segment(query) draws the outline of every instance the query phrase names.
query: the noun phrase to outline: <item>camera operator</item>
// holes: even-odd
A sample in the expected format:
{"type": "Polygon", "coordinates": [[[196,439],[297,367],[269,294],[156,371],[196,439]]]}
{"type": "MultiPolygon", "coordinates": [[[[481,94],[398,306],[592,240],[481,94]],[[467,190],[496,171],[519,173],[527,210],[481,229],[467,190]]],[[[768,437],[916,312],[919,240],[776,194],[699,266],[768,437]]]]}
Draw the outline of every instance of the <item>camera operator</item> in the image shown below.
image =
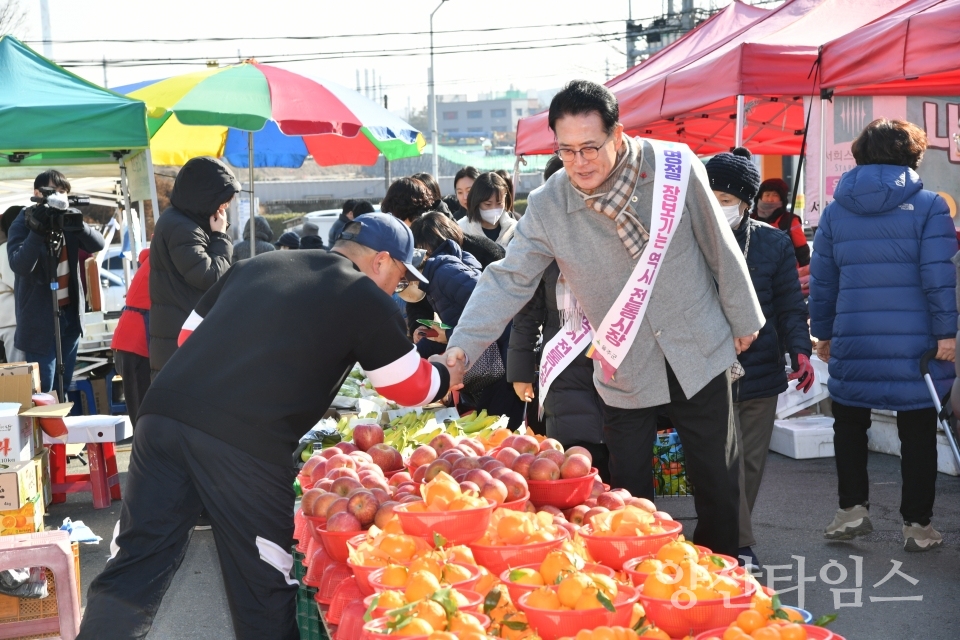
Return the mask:
{"type": "MultiPolygon", "coordinates": [[[[9,229],[7,248],[10,265],[16,275],[15,290],[17,324],[15,347],[25,353],[26,361],[39,363],[42,390],[48,392],[54,388],[56,376],[56,349],[54,315],[59,316],[63,364],[63,385],[68,388],[72,378],[82,326],[80,316],[85,300],[79,276],[79,252],[81,248],[93,254],[104,248],[104,240],[100,233],[81,221],[78,214],[71,214],[41,203],[24,209],[16,218],[9,229]],[[51,244],[58,248],[56,278],[58,284],[56,309],[51,294],[51,267],[48,249],[51,244]],[[70,215],[75,224],[64,224],[65,217],[70,215]]],[[[53,190],[58,194],[69,194],[71,187],[64,175],[56,170],[47,170],[36,177],[34,196],[42,199],[45,194],[40,190],[53,190]]]]}

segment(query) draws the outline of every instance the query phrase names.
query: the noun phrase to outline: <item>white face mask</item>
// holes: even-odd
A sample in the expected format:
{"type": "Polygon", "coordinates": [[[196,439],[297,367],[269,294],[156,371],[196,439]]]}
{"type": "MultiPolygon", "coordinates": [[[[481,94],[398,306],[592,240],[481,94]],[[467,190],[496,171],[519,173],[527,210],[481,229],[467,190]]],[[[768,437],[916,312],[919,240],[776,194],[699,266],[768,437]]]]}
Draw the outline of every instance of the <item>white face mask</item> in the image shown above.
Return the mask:
{"type": "Polygon", "coordinates": [[[740,209],[741,204],[739,201],[737,204],[728,206],[720,206],[725,215],[728,222],[733,229],[738,225],[742,218],[742,213],[740,209]]]}
{"type": "Polygon", "coordinates": [[[503,207],[492,209],[480,209],[479,213],[483,221],[491,225],[496,225],[503,214],[504,210],[503,207]]]}

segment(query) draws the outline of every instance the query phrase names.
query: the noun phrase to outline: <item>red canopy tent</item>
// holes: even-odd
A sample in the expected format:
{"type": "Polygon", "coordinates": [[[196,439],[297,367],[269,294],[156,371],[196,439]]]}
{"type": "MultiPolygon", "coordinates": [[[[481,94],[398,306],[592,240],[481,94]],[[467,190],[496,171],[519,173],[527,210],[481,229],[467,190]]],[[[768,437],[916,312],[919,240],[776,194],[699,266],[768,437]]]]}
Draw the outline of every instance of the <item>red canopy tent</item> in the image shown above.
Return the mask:
{"type": "Polygon", "coordinates": [[[960,90],[960,0],[914,0],[868,24],[824,45],[821,60],[822,87],[832,89],[836,94],[873,96],[880,95],[956,95],[960,90]]]}
{"type": "MultiPolygon", "coordinates": [[[[662,93],[666,74],[715,49],[729,40],[762,17],[768,15],[771,11],[747,5],[736,0],[691,31],[645,61],[606,83],[616,95],[620,105],[621,119],[628,132],[636,135],[638,128],[650,121],[659,119],[659,97],[662,93]],[[658,96],[652,101],[651,96],[658,96]]],[[[552,154],[554,150],[554,136],[548,125],[548,112],[542,112],[533,116],[521,119],[518,124],[516,151],[518,155],[552,154]]]]}

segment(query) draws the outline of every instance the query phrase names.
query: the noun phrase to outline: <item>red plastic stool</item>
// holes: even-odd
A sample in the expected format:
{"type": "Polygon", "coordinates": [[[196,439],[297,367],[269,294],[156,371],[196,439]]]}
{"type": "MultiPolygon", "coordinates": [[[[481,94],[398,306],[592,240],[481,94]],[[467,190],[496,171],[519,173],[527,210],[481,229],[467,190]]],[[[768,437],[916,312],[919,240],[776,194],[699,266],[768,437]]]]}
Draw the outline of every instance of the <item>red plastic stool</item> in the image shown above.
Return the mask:
{"type": "Polygon", "coordinates": [[[110,507],[113,499],[121,500],[121,491],[115,453],[115,444],[110,442],[86,443],[88,458],[89,473],[66,475],[66,446],[62,444],[45,445],[51,449],[50,462],[52,503],[65,503],[67,493],[88,492],[92,494],[94,508],[99,509],[110,507]]]}

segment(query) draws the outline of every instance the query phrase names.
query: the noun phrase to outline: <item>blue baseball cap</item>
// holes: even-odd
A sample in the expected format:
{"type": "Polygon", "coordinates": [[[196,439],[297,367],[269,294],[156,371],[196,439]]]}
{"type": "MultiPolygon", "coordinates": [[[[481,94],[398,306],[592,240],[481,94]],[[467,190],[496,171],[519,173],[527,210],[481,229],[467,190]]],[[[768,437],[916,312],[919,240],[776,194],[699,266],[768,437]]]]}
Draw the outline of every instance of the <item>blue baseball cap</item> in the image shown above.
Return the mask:
{"type": "Polygon", "coordinates": [[[391,257],[401,262],[407,270],[411,274],[423,283],[430,283],[413,265],[415,252],[413,235],[409,228],[402,222],[392,215],[380,213],[369,213],[357,217],[353,222],[361,224],[361,229],[357,233],[345,232],[339,237],[345,240],[350,240],[379,252],[383,251],[389,253],[391,257]]]}

